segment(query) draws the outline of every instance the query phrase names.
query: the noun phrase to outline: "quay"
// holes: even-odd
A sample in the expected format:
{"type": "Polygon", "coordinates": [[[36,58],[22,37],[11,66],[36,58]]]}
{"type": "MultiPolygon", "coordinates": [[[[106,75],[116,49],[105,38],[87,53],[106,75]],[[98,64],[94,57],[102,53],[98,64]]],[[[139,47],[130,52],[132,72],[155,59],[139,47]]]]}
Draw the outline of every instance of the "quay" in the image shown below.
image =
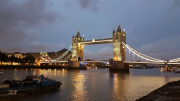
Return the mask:
{"type": "Polygon", "coordinates": [[[136,100],[137,101],[180,101],[180,95],[179,97],[180,93],[180,80],[178,81],[170,82],[159,88],[153,91],[145,96],[141,98],[136,100]]]}

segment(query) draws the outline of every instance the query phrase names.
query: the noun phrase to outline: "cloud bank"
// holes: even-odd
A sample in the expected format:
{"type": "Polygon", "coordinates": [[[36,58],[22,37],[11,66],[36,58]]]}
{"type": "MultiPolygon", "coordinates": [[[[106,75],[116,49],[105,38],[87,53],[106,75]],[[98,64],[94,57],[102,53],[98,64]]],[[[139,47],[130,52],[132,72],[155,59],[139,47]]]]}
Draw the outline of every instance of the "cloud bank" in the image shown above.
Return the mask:
{"type": "Polygon", "coordinates": [[[16,2],[12,0],[0,0],[0,51],[8,52],[21,51],[19,52],[32,51],[43,51],[44,49],[48,50],[49,47],[54,48],[52,43],[51,45],[50,43],[45,45],[41,44],[32,44],[33,41],[37,42],[37,41],[41,38],[39,34],[42,33],[37,31],[39,30],[35,28],[42,26],[49,25],[53,24],[57,17],[58,17],[54,12],[48,11],[48,10],[52,4],[51,2],[47,2],[47,0],[28,0],[21,2],[16,2]]]}
{"type": "Polygon", "coordinates": [[[169,60],[173,59],[178,58],[180,57],[180,46],[179,48],[180,44],[180,34],[177,35],[169,37],[163,38],[157,41],[140,46],[142,47],[137,48],[137,50],[143,53],[152,57],[153,57],[165,60],[169,60]]]}
{"type": "Polygon", "coordinates": [[[98,5],[100,1],[101,0],[78,0],[79,3],[82,9],[90,8],[90,9],[94,11],[98,11],[99,9],[98,5]]]}

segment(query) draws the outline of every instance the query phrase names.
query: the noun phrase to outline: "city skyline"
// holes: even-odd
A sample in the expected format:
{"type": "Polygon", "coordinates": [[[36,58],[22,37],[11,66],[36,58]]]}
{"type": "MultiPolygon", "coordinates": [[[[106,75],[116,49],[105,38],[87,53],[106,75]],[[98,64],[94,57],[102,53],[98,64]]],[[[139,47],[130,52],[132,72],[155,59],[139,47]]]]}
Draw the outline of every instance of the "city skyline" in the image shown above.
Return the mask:
{"type": "MultiPolygon", "coordinates": [[[[137,50],[149,56],[161,59],[168,60],[180,57],[179,53],[180,49],[179,45],[180,41],[180,32],[179,28],[180,24],[180,14],[178,13],[180,10],[180,1],[176,0],[167,1],[157,0],[150,1],[146,0],[130,1],[108,1],[84,0],[72,1],[68,0],[64,1],[48,0],[25,0],[27,1],[21,0],[17,1],[11,0],[0,0],[0,16],[1,14],[0,22],[0,51],[7,52],[45,52],[58,51],[64,48],[68,48],[72,43],[72,36],[77,34],[78,30],[81,36],[84,34],[85,40],[109,38],[113,38],[112,37],[113,28],[117,29],[117,28],[120,23],[122,30],[126,28],[127,43],[133,47],[137,50]]],[[[101,60],[110,58],[112,55],[112,44],[104,44],[106,45],[101,45],[85,46],[84,53],[85,58],[101,60]]]]}

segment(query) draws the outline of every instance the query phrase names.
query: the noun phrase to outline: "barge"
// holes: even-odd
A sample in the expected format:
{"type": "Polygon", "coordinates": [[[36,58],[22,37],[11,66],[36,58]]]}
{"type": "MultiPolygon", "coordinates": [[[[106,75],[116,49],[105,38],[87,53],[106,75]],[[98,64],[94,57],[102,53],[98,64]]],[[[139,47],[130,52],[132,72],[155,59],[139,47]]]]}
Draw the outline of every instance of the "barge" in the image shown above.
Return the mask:
{"type": "Polygon", "coordinates": [[[15,89],[17,95],[18,94],[28,94],[40,92],[56,89],[61,87],[59,86],[63,83],[47,78],[45,78],[43,74],[38,76],[37,75],[35,76],[26,76],[26,79],[22,80],[23,81],[17,80],[6,80],[1,84],[0,85],[0,95],[2,94],[6,94],[10,91],[14,91],[15,89]]]}

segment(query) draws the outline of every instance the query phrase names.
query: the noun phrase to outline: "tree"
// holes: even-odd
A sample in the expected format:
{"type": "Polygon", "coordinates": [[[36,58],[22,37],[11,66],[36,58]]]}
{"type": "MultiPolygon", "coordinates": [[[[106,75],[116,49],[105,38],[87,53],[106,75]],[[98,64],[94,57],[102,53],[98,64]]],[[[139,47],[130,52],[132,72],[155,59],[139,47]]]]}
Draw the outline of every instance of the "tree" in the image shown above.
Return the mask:
{"type": "Polygon", "coordinates": [[[9,59],[11,62],[11,66],[14,61],[15,63],[17,59],[16,58],[13,54],[9,59]]]}
{"type": "Polygon", "coordinates": [[[30,66],[30,63],[35,63],[35,57],[31,55],[27,55],[27,56],[23,58],[25,62],[28,62],[30,66]]]}
{"type": "Polygon", "coordinates": [[[19,58],[16,58],[15,63],[16,61],[19,65],[19,63],[23,63],[23,59],[19,58]]]}
{"type": "Polygon", "coordinates": [[[1,64],[2,66],[2,61],[7,62],[8,58],[8,57],[4,52],[3,54],[0,50],[0,58],[1,64]]]}

